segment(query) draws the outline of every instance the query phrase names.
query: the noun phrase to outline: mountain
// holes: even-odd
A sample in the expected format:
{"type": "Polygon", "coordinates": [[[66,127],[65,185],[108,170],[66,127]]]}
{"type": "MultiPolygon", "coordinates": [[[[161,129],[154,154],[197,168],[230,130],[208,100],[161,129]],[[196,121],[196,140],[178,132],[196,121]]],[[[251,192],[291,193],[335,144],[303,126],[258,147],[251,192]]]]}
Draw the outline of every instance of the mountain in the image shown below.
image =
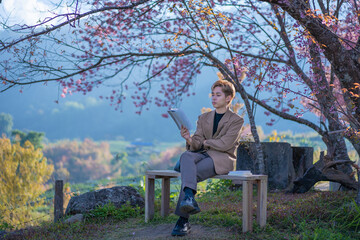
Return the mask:
{"type": "MultiPolygon", "coordinates": [[[[14,129],[45,132],[47,138],[51,141],[64,138],[77,139],[90,138],[97,140],[110,140],[121,138],[128,140],[141,139],[145,141],[181,141],[182,139],[176,126],[171,118],[165,118],[161,116],[168,109],[151,106],[149,111],[144,110],[140,116],[134,113],[138,110],[129,102],[124,102],[121,112],[114,109],[107,100],[101,100],[99,96],[108,94],[111,89],[103,86],[86,95],[78,94],[68,95],[64,98],[60,97],[61,89],[57,83],[49,83],[45,86],[40,84],[30,85],[23,88],[14,88],[0,94],[0,112],[12,114],[14,121],[14,129]]],[[[211,85],[218,79],[214,70],[205,69],[198,77],[193,88],[195,96],[186,97],[176,106],[183,109],[194,126],[198,116],[201,112],[202,107],[212,107],[209,96],[211,85]]],[[[277,118],[274,125],[270,127],[264,124],[270,120],[263,114],[262,108],[258,106],[256,118],[256,124],[262,127],[266,134],[274,130],[281,131],[290,130],[295,133],[311,131],[307,127],[277,118]]],[[[247,119],[245,115],[245,124],[247,119]]]]}

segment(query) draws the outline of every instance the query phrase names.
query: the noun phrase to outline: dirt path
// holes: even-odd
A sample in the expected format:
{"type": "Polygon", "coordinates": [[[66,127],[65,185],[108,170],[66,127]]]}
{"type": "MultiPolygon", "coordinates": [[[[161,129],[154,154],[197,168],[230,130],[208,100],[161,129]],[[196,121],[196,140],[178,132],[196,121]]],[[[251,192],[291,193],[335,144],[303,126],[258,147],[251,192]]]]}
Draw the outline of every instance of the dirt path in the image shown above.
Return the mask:
{"type": "Polygon", "coordinates": [[[123,229],[119,228],[118,230],[113,231],[110,235],[104,236],[103,240],[104,239],[112,240],[115,239],[149,239],[147,240],[154,239],[235,239],[234,233],[228,232],[226,229],[222,228],[205,227],[200,225],[192,225],[191,232],[188,236],[184,237],[172,237],[171,232],[175,224],[159,224],[161,225],[152,226],[140,227],[136,229],[123,229]]]}

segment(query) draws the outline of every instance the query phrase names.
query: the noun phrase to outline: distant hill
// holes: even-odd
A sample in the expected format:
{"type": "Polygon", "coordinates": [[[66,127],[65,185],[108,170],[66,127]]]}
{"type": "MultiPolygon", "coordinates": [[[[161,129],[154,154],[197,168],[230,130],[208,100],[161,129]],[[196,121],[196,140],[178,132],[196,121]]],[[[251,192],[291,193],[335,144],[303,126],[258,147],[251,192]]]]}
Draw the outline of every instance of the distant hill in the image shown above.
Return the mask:
{"type": "MultiPolygon", "coordinates": [[[[14,119],[14,129],[27,130],[31,130],[45,132],[48,139],[52,141],[59,139],[67,138],[71,139],[75,138],[84,139],[85,137],[97,140],[110,140],[122,138],[130,141],[139,138],[145,141],[181,141],[180,134],[176,126],[170,118],[163,118],[161,114],[166,113],[166,109],[152,106],[149,111],[144,110],[141,116],[134,114],[136,110],[132,104],[126,101],[122,107],[123,112],[115,111],[114,107],[110,106],[108,101],[99,99],[99,95],[104,95],[111,90],[105,87],[101,87],[86,95],[78,94],[69,95],[64,98],[60,98],[61,90],[56,83],[49,83],[45,86],[40,84],[23,87],[21,94],[18,88],[14,88],[5,92],[0,94],[0,112],[10,113],[14,119]]],[[[217,80],[216,73],[212,70],[205,70],[202,74],[198,76],[194,87],[196,94],[195,96],[185,97],[183,102],[179,103],[177,107],[181,107],[187,114],[194,126],[202,107],[212,107],[211,102],[209,98],[210,88],[213,82],[217,80]]],[[[273,130],[281,131],[290,130],[295,133],[312,131],[309,128],[284,120],[277,118],[274,126],[270,127],[265,124],[267,120],[261,108],[257,108],[256,124],[262,126],[265,133],[269,133],[273,130]]]]}

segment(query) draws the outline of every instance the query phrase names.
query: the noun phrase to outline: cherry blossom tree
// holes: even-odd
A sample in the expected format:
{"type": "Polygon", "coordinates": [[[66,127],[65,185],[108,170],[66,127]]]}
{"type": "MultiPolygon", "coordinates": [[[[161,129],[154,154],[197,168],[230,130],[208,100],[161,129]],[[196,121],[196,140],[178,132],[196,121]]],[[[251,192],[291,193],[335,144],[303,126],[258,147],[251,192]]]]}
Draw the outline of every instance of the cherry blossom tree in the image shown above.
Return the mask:
{"type": "MultiPolygon", "coordinates": [[[[279,116],[308,126],[318,132],[323,138],[335,160],[348,159],[344,137],[349,140],[360,154],[359,127],[360,111],[359,107],[360,75],[359,10],[357,1],[306,1],[294,0],[264,1],[247,0],[239,2],[234,0],[154,1],[147,0],[97,1],[92,2],[90,10],[82,12],[79,2],[72,4],[73,11],[46,19],[35,26],[12,26],[13,36],[1,41],[0,52],[2,56],[0,76],[2,83],[0,91],[5,91],[13,87],[42,82],[57,81],[62,87],[62,97],[74,92],[87,93],[97,86],[112,85],[113,89],[111,96],[104,96],[118,110],[125,101],[132,101],[138,108],[139,114],[151,104],[167,108],[184,96],[194,94],[191,87],[195,78],[204,67],[218,68],[225,79],[234,83],[245,103],[254,138],[258,145],[259,172],[264,172],[262,153],[255,127],[254,114],[258,105],[279,116]],[[301,117],[305,111],[315,111],[319,116],[319,125],[301,117]],[[132,77],[140,72],[144,78],[140,81],[132,81],[132,77]],[[299,101],[305,104],[305,108],[296,107],[299,101]],[[244,81],[245,71],[248,77],[244,81]]],[[[270,119],[267,124],[271,125],[274,120],[270,119]]]]}
{"type": "MultiPolygon", "coordinates": [[[[244,75],[240,66],[235,61],[218,58],[219,53],[223,49],[211,43],[210,39],[216,36],[219,41],[224,41],[229,46],[226,34],[226,27],[230,21],[219,11],[213,10],[214,3],[197,1],[141,1],[133,3],[129,1],[102,2],[94,0],[93,5],[94,10],[80,15],[76,12],[65,15],[72,18],[66,22],[73,27],[71,41],[64,36],[52,34],[56,29],[60,29],[65,23],[50,27],[38,33],[33,33],[20,39],[6,42],[0,50],[7,53],[15,64],[9,64],[9,60],[4,60],[5,74],[1,76],[4,86],[4,91],[17,85],[23,85],[41,82],[58,81],[63,87],[62,97],[71,92],[81,92],[85,94],[94,87],[102,84],[109,79],[120,78],[117,89],[113,90],[112,95],[107,97],[117,109],[127,97],[124,92],[133,90],[131,98],[135,106],[139,108],[138,114],[149,104],[153,103],[159,106],[168,107],[184,94],[188,94],[195,75],[200,73],[200,69],[204,66],[210,66],[217,67],[229,81],[233,82],[244,101],[247,108],[253,136],[257,144],[259,168],[259,172],[265,172],[261,147],[249,101],[245,91],[240,81],[244,75]],[[130,83],[127,81],[134,71],[140,71],[147,70],[146,77],[143,81],[130,83]],[[151,96],[152,86],[161,80],[156,97],[151,96]],[[14,65],[22,67],[20,77],[13,69],[14,65]],[[75,22],[84,16],[88,16],[86,20],[75,22]]],[[[18,30],[27,29],[26,25],[18,30]]],[[[58,17],[46,20],[50,22],[58,17]]]]}
{"type": "MultiPolygon", "coordinates": [[[[359,2],[355,1],[261,1],[270,3],[269,10],[265,10],[260,3],[251,3],[252,6],[267,23],[274,28],[275,35],[271,38],[276,42],[278,38],[283,49],[277,49],[277,53],[291,72],[286,72],[287,76],[280,81],[298,81],[306,85],[305,91],[299,94],[303,94],[302,101],[307,108],[317,113],[320,117],[320,128],[314,125],[307,124],[325,138],[325,142],[334,153],[336,159],[347,159],[346,148],[342,137],[345,136],[360,154],[359,136],[360,102],[360,51],[359,2]],[[305,68],[300,65],[305,63],[305,68]]],[[[282,108],[282,112],[287,112],[287,108],[282,108]]],[[[286,94],[292,89],[286,89],[286,94]]],[[[289,108],[294,105],[288,103],[289,108]]],[[[259,25],[258,30],[264,27],[259,25]]]]}

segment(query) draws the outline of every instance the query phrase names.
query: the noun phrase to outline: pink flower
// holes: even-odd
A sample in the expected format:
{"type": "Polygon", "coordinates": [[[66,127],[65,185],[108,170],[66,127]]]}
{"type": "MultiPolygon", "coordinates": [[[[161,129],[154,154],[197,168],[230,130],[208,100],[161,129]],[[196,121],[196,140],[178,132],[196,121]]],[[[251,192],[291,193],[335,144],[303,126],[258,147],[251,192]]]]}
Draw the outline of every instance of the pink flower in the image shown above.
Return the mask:
{"type": "Polygon", "coordinates": [[[65,98],[65,94],[63,92],[60,96],[63,98],[65,98]]]}
{"type": "Polygon", "coordinates": [[[168,114],[162,114],[161,116],[165,118],[168,118],[169,117],[168,114]]]}

